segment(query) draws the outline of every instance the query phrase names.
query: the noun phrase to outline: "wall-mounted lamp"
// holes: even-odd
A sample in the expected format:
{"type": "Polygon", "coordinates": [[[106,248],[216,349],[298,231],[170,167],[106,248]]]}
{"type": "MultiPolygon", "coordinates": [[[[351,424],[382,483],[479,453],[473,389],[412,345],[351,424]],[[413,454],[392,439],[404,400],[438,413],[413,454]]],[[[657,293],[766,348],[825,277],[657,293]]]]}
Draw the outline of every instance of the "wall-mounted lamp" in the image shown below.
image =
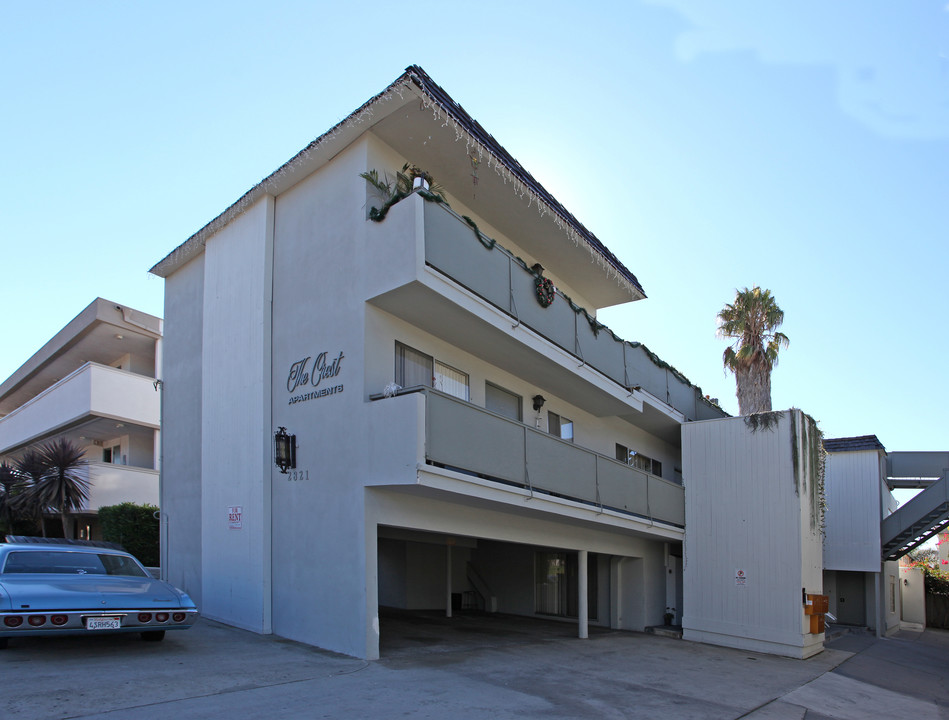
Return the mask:
{"type": "Polygon", "coordinates": [[[287,433],[286,428],[281,426],[275,434],[274,439],[274,453],[275,463],[280,469],[282,473],[286,474],[288,470],[296,467],[296,437],[287,433]]]}
{"type": "Polygon", "coordinates": [[[904,586],[908,586],[908,579],[904,578],[903,583],[904,581],[904,586]]]}
{"type": "Polygon", "coordinates": [[[535,412],[539,412],[543,406],[545,402],[545,398],[541,395],[537,394],[532,398],[533,404],[533,408],[535,412]]]}

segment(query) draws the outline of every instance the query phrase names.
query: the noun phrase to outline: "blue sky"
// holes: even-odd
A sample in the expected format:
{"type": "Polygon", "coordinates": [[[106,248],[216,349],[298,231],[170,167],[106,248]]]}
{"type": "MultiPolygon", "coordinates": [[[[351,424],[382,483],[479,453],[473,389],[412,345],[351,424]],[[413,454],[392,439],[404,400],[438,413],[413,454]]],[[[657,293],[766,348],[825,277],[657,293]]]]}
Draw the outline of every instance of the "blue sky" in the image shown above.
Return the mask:
{"type": "Polygon", "coordinates": [[[2,283],[0,378],[5,378],[97,295],[161,316],[163,283],[146,270],[310,141],[394,80],[408,64],[418,63],[636,273],[650,297],[600,315],[621,337],[645,343],[735,413],[734,379],[723,372],[714,316],[741,286],[769,287],[787,315],[783,329],[791,340],[772,378],[775,408],[799,407],[815,417],[828,437],[876,433],[889,450],[949,449],[945,372],[949,351],[949,216],[949,6],[942,2],[686,2],[481,2],[475,5],[400,3],[207,3],[37,2],[6,4],[0,25],[2,283]]]}

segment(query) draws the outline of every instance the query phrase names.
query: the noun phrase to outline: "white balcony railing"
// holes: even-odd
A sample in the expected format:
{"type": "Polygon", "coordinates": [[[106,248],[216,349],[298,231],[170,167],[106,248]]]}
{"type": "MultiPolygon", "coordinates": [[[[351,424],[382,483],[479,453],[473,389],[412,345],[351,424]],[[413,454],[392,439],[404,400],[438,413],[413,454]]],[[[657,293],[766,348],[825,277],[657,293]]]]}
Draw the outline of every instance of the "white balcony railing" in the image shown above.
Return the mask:
{"type": "Polygon", "coordinates": [[[9,414],[0,419],[0,454],[47,436],[89,417],[105,417],[158,430],[160,421],[160,401],[151,378],[91,362],[84,365],[9,414]]]}
{"type": "Polygon", "coordinates": [[[156,470],[103,463],[90,463],[88,467],[90,483],[89,498],[83,510],[97,511],[101,507],[127,502],[155,505],[159,505],[159,472],[156,470]]]}

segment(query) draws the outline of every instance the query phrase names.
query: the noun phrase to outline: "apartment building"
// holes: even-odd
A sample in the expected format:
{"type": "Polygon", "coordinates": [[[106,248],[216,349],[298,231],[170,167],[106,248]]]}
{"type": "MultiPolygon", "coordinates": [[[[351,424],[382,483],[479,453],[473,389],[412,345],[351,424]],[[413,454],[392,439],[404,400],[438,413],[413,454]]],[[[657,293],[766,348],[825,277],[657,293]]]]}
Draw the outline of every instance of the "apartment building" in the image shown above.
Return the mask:
{"type": "MultiPolygon", "coordinates": [[[[582,639],[592,625],[634,630],[688,619],[690,598],[683,595],[686,506],[682,427],[705,427],[690,437],[690,470],[712,503],[717,475],[701,475],[719,421],[750,447],[768,438],[731,419],[676,370],[639,343],[623,341],[596,320],[599,309],[644,299],[638,278],[421,69],[415,66],[273,173],[151,269],[166,280],[164,359],[163,573],[193,595],[206,617],[360,657],[377,658],[387,609],[439,609],[449,615],[467,608],[571,621],[582,639]],[[406,187],[385,187],[404,169],[406,187]]],[[[820,592],[820,540],[793,493],[786,506],[763,494],[753,496],[771,514],[795,513],[799,575],[761,563],[754,593],[781,593],[786,633],[755,639],[753,647],[800,657],[820,650],[822,635],[810,630],[800,591],[820,592]]],[[[798,411],[783,415],[780,476],[807,484],[813,469],[798,464],[809,420],[798,411]]],[[[697,618],[689,627],[705,641],[743,645],[734,605],[697,618]]],[[[722,552],[703,560],[704,571],[734,580],[738,559],[722,552]]],[[[752,467],[739,482],[758,482],[752,467]]],[[[732,473],[744,457],[721,467],[732,473]]]]}
{"type": "MultiPolygon", "coordinates": [[[[98,297],[0,385],[0,459],[11,461],[28,448],[63,436],[85,449],[90,485],[89,500],[72,518],[72,538],[98,538],[97,512],[100,507],[126,502],[157,504],[159,496],[160,394],[155,381],[160,369],[162,319],[98,297]]],[[[61,532],[58,516],[50,525],[51,533],[61,532]]]]}

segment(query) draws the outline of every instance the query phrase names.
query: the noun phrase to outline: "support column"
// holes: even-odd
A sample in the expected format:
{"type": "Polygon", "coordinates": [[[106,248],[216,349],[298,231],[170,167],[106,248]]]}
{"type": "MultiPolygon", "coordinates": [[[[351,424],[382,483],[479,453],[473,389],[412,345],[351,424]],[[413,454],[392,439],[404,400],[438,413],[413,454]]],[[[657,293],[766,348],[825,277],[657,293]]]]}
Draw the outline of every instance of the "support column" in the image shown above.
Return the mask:
{"type": "Polygon", "coordinates": [[[446,617],[451,618],[452,616],[452,549],[451,544],[446,544],[446,617]]]}
{"type": "Polygon", "coordinates": [[[875,596],[876,634],[876,638],[882,638],[885,634],[885,621],[884,600],[881,579],[883,567],[881,563],[881,572],[874,573],[875,596]]]}
{"type": "Polygon", "coordinates": [[[578,638],[583,639],[588,638],[588,553],[585,549],[578,551],[578,638]]]}

